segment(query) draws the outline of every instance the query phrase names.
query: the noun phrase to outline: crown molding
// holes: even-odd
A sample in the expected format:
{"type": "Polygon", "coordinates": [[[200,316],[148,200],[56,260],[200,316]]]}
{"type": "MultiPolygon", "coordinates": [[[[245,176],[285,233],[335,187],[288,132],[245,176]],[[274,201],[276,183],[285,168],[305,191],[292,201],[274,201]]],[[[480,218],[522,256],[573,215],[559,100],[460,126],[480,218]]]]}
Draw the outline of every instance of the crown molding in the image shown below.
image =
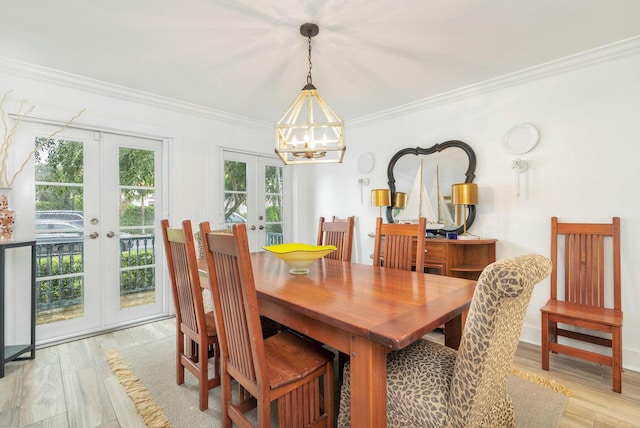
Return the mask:
{"type": "MultiPolygon", "coordinates": [[[[530,82],[558,74],[640,53],[640,35],[596,48],[529,68],[439,94],[433,96],[350,120],[347,123],[349,127],[363,126],[478,95],[530,82]]],[[[198,105],[129,88],[8,58],[0,56],[0,71],[10,74],[81,90],[130,102],[138,103],[213,120],[264,131],[272,131],[273,124],[244,116],[198,105]]]]}
{"type": "Polygon", "coordinates": [[[381,111],[348,121],[349,127],[356,127],[378,122],[467,98],[486,93],[503,89],[537,80],[558,74],[633,55],[640,53],[640,36],[634,37],[555,60],[522,70],[446,92],[416,101],[381,111]]]}
{"type": "Polygon", "coordinates": [[[240,115],[206,107],[125,87],[70,73],[28,63],[5,57],[0,57],[0,72],[62,86],[77,90],[82,90],[103,96],[111,97],[125,101],[152,106],[190,115],[260,130],[273,130],[273,124],[240,115]]]}

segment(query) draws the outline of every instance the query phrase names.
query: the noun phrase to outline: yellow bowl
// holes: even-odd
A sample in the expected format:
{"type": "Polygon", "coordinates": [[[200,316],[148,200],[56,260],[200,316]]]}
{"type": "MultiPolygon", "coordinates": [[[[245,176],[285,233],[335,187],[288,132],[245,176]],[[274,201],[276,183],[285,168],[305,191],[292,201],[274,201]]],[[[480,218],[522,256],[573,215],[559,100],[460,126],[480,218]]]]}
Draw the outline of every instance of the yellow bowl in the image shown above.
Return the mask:
{"type": "Polygon", "coordinates": [[[290,274],[305,275],[309,273],[308,267],[315,261],[336,250],[336,246],[331,245],[319,246],[297,243],[281,244],[262,247],[282,260],[293,269],[289,270],[290,274]]]}

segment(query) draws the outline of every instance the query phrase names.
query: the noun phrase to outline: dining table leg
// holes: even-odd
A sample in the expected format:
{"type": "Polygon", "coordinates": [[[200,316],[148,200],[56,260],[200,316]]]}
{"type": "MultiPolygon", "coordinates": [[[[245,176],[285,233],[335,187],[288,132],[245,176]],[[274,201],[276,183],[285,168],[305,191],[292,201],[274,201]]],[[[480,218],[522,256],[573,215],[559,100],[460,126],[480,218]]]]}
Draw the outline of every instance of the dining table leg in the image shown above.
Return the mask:
{"type": "Polygon", "coordinates": [[[464,325],[463,321],[464,315],[461,313],[445,323],[445,327],[444,331],[445,335],[445,346],[454,349],[458,349],[461,341],[464,325]]]}
{"type": "Polygon", "coordinates": [[[355,428],[386,427],[386,362],[387,348],[373,342],[366,338],[353,335],[351,339],[350,349],[351,373],[351,427],[355,428]]]}

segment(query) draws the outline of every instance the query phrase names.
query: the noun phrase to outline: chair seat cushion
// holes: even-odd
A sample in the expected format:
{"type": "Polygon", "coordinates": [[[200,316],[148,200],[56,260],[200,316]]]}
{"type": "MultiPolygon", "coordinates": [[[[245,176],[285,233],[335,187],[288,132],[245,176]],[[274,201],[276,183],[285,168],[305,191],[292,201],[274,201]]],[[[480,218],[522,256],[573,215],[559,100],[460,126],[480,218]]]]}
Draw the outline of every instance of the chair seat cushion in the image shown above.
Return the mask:
{"type": "Polygon", "coordinates": [[[210,337],[217,337],[217,333],[215,324],[215,320],[213,311],[210,311],[205,313],[205,320],[207,331],[207,335],[210,337]]]}
{"type": "Polygon", "coordinates": [[[623,315],[622,311],[609,308],[588,306],[578,304],[559,300],[549,300],[540,310],[543,312],[547,312],[551,315],[556,315],[605,325],[622,326],[623,319],[623,315]]]}
{"type": "MultiPolygon", "coordinates": [[[[428,340],[420,340],[403,349],[389,353],[387,357],[387,427],[442,427],[446,425],[447,417],[447,405],[451,379],[453,374],[457,352],[452,349],[428,340]]],[[[344,381],[342,387],[338,423],[339,427],[350,427],[350,364],[346,363],[344,371],[344,381]]]]}
{"type": "Polygon", "coordinates": [[[269,379],[271,389],[275,389],[301,379],[305,377],[314,371],[324,366],[336,357],[333,353],[299,336],[286,331],[275,335],[268,338],[264,341],[269,379]]]}

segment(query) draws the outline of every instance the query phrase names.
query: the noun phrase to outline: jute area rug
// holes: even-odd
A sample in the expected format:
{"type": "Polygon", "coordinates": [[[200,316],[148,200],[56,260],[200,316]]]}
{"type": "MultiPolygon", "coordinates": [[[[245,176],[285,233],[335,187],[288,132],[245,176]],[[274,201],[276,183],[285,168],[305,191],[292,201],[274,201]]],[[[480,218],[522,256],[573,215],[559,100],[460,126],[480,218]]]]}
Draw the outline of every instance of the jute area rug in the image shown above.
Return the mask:
{"type": "MultiPolygon", "coordinates": [[[[203,412],[198,408],[198,386],[195,378],[186,370],[184,385],[177,385],[175,381],[175,343],[172,337],[148,342],[138,346],[123,349],[118,352],[108,351],[107,357],[115,374],[134,374],[133,378],[140,381],[122,381],[148,427],[221,427],[220,388],[215,388],[209,391],[209,409],[203,412]]],[[[515,372],[508,380],[508,392],[514,404],[516,427],[521,428],[558,427],[571,391],[557,392],[552,389],[563,390],[561,385],[549,384],[543,387],[545,380],[541,378],[532,378],[521,372],[515,372]]]]}

